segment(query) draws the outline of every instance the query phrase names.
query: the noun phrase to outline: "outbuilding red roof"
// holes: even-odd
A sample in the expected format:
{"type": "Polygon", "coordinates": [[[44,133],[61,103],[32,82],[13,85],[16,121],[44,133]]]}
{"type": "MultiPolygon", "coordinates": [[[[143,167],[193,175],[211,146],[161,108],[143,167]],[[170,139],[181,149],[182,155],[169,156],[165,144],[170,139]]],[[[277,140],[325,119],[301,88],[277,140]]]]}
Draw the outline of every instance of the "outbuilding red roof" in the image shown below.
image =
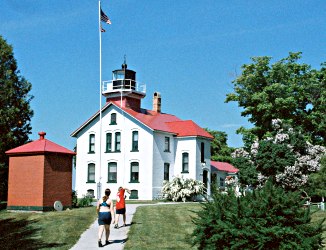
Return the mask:
{"type": "Polygon", "coordinates": [[[45,132],[39,132],[40,137],[39,139],[26,144],[4,152],[8,155],[12,155],[31,154],[42,154],[52,152],[50,153],[55,153],[66,154],[75,155],[76,153],[61,146],[51,141],[44,138],[46,134],[45,132]]]}
{"type": "MultiPolygon", "coordinates": [[[[148,127],[153,130],[162,131],[174,134],[181,137],[190,136],[199,136],[208,138],[212,139],[215,138],[205,130],[200,127],[194,122],[190,120],[185,121],[173,115],[164,113],[157,112],[152,110],[140,109],[140,111],[135,111],[135,110],[124,107],[121,108],[120,105],[113,102],[109,102],[103,107],[102,112],[111,105],[115,105],[117,108],[121,109],[142,123],[148,127]]],[[[84,123],[82,126],[72,133],[72,136],[76,136],[79,131],[83,129],[85,126],[99,115],[99,111],[84,123]]]]}
{"type": "Polygon", "coordinates": [[[239,170],[229,163],[225,162],[211,161],[211,166],[215,168],[220,171],[231,173],[237,173],[239,170]]]}

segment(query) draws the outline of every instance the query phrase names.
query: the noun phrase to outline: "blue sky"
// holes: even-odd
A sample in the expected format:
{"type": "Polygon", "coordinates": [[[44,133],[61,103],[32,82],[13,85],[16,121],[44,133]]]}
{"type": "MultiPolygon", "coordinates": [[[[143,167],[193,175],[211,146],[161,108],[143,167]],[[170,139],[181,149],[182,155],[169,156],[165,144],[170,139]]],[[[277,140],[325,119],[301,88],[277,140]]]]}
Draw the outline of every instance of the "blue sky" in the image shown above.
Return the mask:
{"type": "MultiPolygon", "coordinates": [[[[205,0],[101,0],[102,9],[111,19],[112,25],[102,24],[106,31],[102,36],[103,80],[111,80],[112,70],[120,68],[126,54],[128,67],[137,72],[137,80],[147,85],[147,95],[142,102],[142,108],[152,109],[152,95],[156,90],[162,94],[162,112],[173,114],[185,120],[191,119],[202,127],[227,132],[229,146],[238,147],[242,145],[241,136],[235,134],[236,129],[241,126],[250,127],[246,117],[241,117],[241,111],[236,103],[224,103],[226,94],[232,92],[232,80],[241,73],[241,65],[250,62],[250,57],[259,56],[270,56],[277,60],[286,57],[289,52],[303,51],[302,62],[311,64],[313,68],[319,68],[321,62],[326,61],[326,1],[283,1],[228,1],[205,0]]],[[[21,73],[33,86],[31,94],[35,96],[31,104],[35,113],[32,119],[33,134],[29,138],[36,140],[38,131],[46,131],[49,139],[72,150],[76,140],[69,135],[99,109],[99,53],[98,0],[1,0],[0,5],[0,33],[14,49],[14,55],[21,73]]]]}

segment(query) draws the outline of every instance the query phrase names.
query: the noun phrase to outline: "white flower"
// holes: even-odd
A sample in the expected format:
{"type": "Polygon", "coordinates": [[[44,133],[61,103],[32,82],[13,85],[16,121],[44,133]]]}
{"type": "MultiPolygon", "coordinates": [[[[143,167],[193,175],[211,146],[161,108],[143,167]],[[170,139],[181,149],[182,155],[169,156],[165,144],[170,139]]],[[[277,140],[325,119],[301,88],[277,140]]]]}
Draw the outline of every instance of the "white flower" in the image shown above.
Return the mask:
{"type": "Polygon", "coordinates": [[[272,127],[276,129],[279,129],[280,128],[282,124],[282,120],[280,119],[273,119],[272,122],[272,127]]]}
{"type": "Polygon", "coordinates": [[[236,149],[231,155],[232,158],[237,158],[241,157],[248,158],[250,157],[249,153],[242,148],[238,148],[240,149],[236,149]]]}

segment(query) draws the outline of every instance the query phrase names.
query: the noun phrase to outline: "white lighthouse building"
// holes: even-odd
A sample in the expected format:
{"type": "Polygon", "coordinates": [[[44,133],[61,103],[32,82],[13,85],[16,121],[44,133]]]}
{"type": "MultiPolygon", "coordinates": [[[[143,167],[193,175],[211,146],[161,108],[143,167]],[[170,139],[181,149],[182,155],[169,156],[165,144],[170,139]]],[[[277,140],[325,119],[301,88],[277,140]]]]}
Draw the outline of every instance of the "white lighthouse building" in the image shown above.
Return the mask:
{"type": "Polygon", "coordinates": [[[103,82],[102,93],[106,98],[106,104],[75,131],[70,135],[77,138],[76,175],[75,188],[79,197],[88,193],[99,198],[105,188],[110,188],[114,193],[120,185],[128,188],[132,191],[128,199],[151,200],[159,197],[163,181],[170,180],[176,175],[203,181],[209,195],[211,170],[210,161],[210,144],[213,137],[191,120],[183,120],[171,114],[163,113],[161,109],[161,95],[157,91],[153,96],[153,110],[141,109],[141,101],[146,95],[146,86],[138,83],[136,79],[136,72],[127,68],[126,62],[121,69],[113,70],[113,81],[103,82]]]}

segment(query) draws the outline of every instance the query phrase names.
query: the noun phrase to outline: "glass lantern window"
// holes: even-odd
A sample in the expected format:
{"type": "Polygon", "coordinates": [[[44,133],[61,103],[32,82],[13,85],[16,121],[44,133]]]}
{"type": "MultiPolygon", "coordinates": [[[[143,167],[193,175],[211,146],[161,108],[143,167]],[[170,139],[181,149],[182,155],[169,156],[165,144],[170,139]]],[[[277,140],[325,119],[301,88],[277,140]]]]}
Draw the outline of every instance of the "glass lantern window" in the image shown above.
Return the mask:
{"type": "Polygon", "coordinates": [[[125,77],[123,76],[125,76],[124,72],[115,72],[113,75],[113,80],[115,80],[124,79],[125,77]]]}

